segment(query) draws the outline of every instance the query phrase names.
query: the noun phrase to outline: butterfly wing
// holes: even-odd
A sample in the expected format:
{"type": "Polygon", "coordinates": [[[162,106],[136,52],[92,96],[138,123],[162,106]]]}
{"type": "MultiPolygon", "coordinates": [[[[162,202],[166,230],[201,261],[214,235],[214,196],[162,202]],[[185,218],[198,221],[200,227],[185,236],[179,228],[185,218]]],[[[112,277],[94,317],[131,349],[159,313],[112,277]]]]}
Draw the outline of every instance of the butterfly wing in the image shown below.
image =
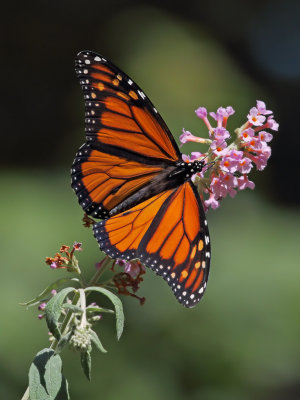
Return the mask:
{"type": "Polygon", "coordinates": [[[111,63],[98,54],[89,51],[85,51],[78,54],[76,61],[76,72],[83,90],[85,99],[85,112],[86,116],[85,125],[87,143],[78,152],[72,167],[72,186],[79,199],[80,204],[87,213],[99,218],[106,218],[114,207],[146,185],[158,174],[181,159],[181,154],[176,143],[167,126],[155,108],[139,87],[125,74],[111,63]]]}
{"type": "Polygon", "coordinates": [[[131,208],[126,211],[94,225],[94,234],[99,244],[101,250],[113,258],[140,259],[143,264],[152,269],[166,280],[171,287],[178,301],[186,307],[192,307],[199,302],[205,290],[209,273],[210,261],[210,244],[207,223],[200,198],[193,184],[189,181],[177,188],[164,191],[131,208]]]}

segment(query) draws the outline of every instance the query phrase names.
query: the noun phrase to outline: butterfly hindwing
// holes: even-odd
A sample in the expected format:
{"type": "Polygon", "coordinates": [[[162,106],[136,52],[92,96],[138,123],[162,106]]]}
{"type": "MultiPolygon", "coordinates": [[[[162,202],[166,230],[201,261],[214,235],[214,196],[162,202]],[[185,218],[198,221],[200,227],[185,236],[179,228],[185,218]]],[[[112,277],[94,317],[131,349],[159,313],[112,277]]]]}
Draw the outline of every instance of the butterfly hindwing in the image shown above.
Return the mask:
{"type": "Polygon", "coordinates": [[[94,234],[102,250],[113,258],[140,259],[143,264],[152,269],[166,280],[171,287],[179,302],[188,308],[196,305],[202,297],[205,290],[209,272],[210,262],[210,248],[209,235],[205,216],[199,196],[192,183],[187,182],[177,188],[164,191],[128,210],[94,225],[94,234]]]}

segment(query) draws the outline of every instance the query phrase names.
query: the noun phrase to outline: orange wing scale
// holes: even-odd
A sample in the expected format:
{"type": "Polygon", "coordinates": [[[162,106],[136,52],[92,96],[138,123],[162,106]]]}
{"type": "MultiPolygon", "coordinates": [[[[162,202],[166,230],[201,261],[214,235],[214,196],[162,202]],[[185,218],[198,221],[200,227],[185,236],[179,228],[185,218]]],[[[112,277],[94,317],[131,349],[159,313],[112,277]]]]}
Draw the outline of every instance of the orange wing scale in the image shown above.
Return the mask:
{"type": "Polygon", "coordinates": [[[195,217],[198,213],[198,205],[193,191],[190,185],[185,185],[180,187],[179,187],[174,196],[173,200],[169,206],[160,223],[160,229],[152,236],[147,245],[146,250],[149,253],[154,253],[157,249],[162,248],[162,255],[165,251],[170,253],[170,248],[174,248],[177,244],[176,250],[174,253],[174,259],[175,263],[173,268],[175,268],[183,262],[187,257],[190,250],[190,242],[192,242],[200,229],[200,220],[195,217]],[[177,230],[176,233],[170,236],[171,232],[174,231],[174,226],[177,230]],[[178,246],[178,237],[180,241],[178,246]]]}
{"type": "Polygon", "coordinates": [[[104,102],[105,106],[108,110],[113,111],[117,113],[122,114],[128,117],[131,117],[131,113],[128,104],[124,101],[115,97],[110,96],[106,98],[104,102]]]}
{"type": "Polygon", "coordinates": [[[119,252],[123,252],[129,250],[137,250],[138,246],[147,230],[152,222],[154,215],[158,212],[165,201],[172,192],[171,190],[155,196],[134,207],[127,211],[110,218],[106,221],[105,228],[110,244],[114,245],[119,252]]]}
{"type": "Polygon", "coordinates": [[[154,116],[150,114],[148,110],[142,109],[136,106],[132,106],[132,110],[136,120],[143,130],[157,144],[167,153],[169,153],[174,161],[178,160],[178,156],[169,138],[164,130],[157,121],[154,116]]]}
{"type": "Polygon", "coordinates": [[[114,74],[109,67],[104,66],[106,65],[100,64],[95,63],[93,66],[93,68],[100,71],[105,72],[109,74],[114,75],[114,74]]]}

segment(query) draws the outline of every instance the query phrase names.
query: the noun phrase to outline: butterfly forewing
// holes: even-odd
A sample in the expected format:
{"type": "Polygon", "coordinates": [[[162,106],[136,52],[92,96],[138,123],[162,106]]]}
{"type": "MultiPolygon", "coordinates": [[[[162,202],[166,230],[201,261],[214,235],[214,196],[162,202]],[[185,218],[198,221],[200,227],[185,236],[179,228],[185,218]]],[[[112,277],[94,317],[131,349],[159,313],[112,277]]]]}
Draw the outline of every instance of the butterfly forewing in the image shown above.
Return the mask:
{"type": "Polygon", "coordinates": [[[86,112],[86,131],[87,141],[97,142],[98,144],[112,147],[115,152],[121,151],[128,152],[134,157],[131,153],[135,153],[144,159],[146,163],[151,159],[158,159],[167,162],[177,161],[181,155],[176,143],[167,126],[150,101],[142,91],[130,78],[111,63],[95,53],[89,52],[80,52],[76,60],[76,72],[80,80],[81,85],[84,92],[86,112]]]}

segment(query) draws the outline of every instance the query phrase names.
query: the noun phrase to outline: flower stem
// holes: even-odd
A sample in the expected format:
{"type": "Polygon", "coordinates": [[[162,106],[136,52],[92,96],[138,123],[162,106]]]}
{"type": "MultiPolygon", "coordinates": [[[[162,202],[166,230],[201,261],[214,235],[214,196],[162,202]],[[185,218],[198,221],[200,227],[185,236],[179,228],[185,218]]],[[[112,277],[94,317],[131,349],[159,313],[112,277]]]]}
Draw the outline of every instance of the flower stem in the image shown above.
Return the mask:
{"type": "MultiPolygon", "coordinates": [[[[69,310],[67,314],[63,320],[61,326],[61,331],[63,337],[65,331],[66,331],[71,320],[73,315],[73,311],[71,310],[69,310]]],[[[78,305],[78,304],[80,297],[80,293],[79,291],[75,293],[72,300],[72,305],[78,305]]],[[[58,340],[56,339],[51,343],[50,348],[54,350],[57,348],[58,340]]]]}
{"type": "Polygon", "coordinates": [[[209,146],[212,142],[212,140],[207,138],[196,137],[198,138],[192,141],[203,144],[208,144],[209,146]]]}
{"type": "Polygon", "coordinates": [[[84,289],[79,289],[80,301],[80,306],[82,310],[82,314],[81,321],[79,327],[82,328],[86,327],[87,323],[86,312],[86,299],[84,289]]]}
{"type": "Polygon", "coordinates": [[[107,255],[102,261],[100,267],[96,272],[89,282],[89,286],[92,286],[96,284],[101,276],[105,271],[109,265],[111,261],[111,260],[107,255]]]}

